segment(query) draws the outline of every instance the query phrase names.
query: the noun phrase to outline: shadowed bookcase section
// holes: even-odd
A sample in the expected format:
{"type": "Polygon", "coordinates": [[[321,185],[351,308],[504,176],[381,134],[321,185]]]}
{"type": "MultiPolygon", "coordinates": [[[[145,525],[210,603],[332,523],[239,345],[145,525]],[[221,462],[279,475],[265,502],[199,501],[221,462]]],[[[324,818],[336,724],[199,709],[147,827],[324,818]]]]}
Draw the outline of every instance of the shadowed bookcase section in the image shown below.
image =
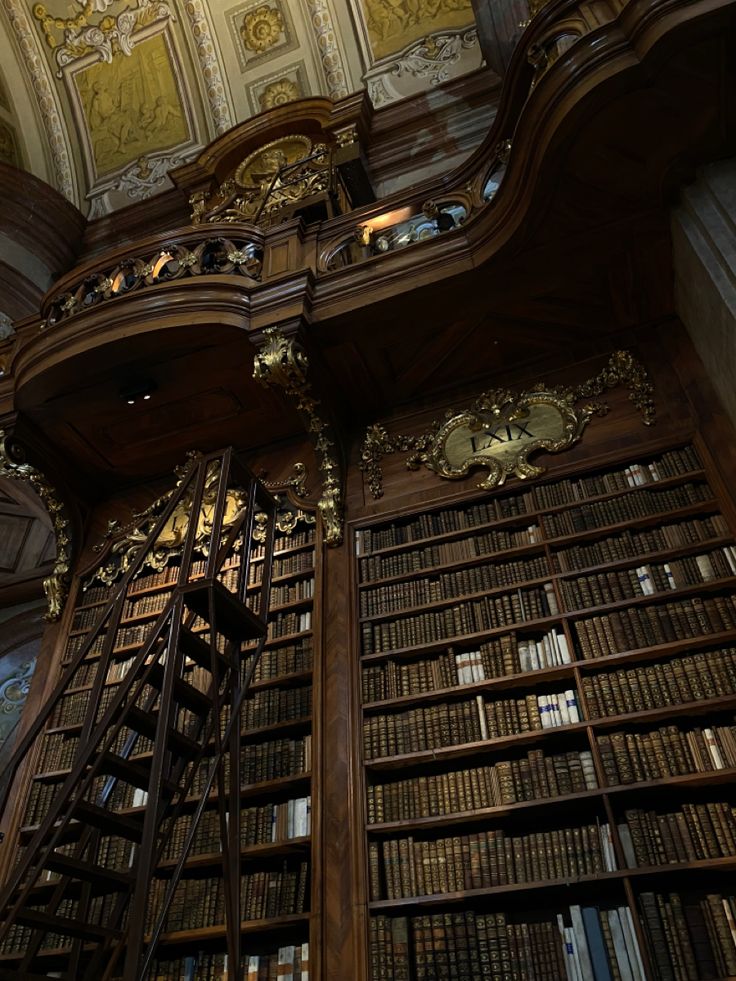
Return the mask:
{"type": "Polygon", "coordinates": [[[619,981],[723,979],[736,973],[736,546],[703,463],[691,445],[563,479],[508,489],[443,508],[354,527],[359,629],[370,981],[427,981],[442,978],[503,981],[619,981]]]}

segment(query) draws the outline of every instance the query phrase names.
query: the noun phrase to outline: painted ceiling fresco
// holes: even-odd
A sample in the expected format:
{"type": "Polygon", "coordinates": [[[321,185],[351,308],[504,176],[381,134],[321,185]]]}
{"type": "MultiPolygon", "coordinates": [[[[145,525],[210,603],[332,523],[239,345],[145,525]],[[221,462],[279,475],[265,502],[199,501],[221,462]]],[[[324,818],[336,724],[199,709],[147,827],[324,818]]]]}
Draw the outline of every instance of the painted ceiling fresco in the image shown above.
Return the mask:
{"type": "Polygon", "coordinates": [[[53,185],[93,218],[149,196],[168,186],[167,171],[195,156],[212,139],[259,112],[313,94],[337,99],[365,87],[376,108],[431,88],[478,67],[482,61],[470,0],[160,0],[0,0],[0,161],[25,168],[53,185]]]}

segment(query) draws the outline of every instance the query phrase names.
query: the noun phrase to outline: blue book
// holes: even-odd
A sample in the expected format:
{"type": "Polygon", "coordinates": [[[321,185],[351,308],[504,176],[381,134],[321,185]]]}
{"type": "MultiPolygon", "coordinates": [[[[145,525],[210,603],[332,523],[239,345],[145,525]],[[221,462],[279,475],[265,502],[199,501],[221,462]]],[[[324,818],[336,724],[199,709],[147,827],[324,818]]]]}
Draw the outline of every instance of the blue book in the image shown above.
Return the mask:
{"type": "Polygon", "coordinates": [[[613,981],[597,908],[593,907],[582,907],[583,922],[595,979],[595,981],[613,981]]]}

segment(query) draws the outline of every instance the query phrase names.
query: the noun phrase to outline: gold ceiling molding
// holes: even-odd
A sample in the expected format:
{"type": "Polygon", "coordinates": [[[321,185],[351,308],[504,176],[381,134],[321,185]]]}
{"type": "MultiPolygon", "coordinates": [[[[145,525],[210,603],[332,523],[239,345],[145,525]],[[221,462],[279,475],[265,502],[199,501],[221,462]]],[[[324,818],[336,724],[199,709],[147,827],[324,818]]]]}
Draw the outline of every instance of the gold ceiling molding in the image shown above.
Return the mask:
{"type": "Polygon", "coordinates": [[[183,6],[190,23],[191,30],[206,89],[207,97],[215,127],[215,135],[220,136],[230,129],[236,122],[229,102],[221,68],[206,7],[201,0],[186,0],[183,6]]]}
{"type": "Polygon", "coordinates": [[[334,27],[331,10],[326,0],[306,0],[311,23],[315,36],[329,96],[334,100],[346,97],[349,93],[347,82],[347,77],[343,60],[337,41],[337,34],[334,27]]]}
{"type": "Polygon", "coordinates": [[[72,541],[70,525],[66,510],[56,491],[43,474],[27,461],[24,447],[0,429],[0,476],[12,480],[18,480],[30,485],[47,511],[53,526],[56,544],[56,556],[52,573],[43,582],[47,602],[46,620],[58,621],[68,594],[71,575],[71,551],[72,541]]]}
{"type": "Polygon", "coordinates": [[[548,389],[541,383],[519,394],[500,389],[484,393],[465,411],[450,410],[442,423],[433,423],[428,432],[413,436],[390,434],[379,423],[369,427],[362,446],[359,468],[366,476],[373,498],[383,496],[383,477],[380,462],[383,455],[395,452],[410,452],[406,462],[407,469],[416,470],[423,466],[445,479],[461,479],[477,467],[485,468],[489,473],[478,485],[484,489],[492,489],[503,484],[510,474],[522,479],[540,476],[546,468],[529,463],[528,457],[536,451],[561,452],[579,441],[592,415],[604,415],[610,410],[604,402],[590,401],[576,408],[575,403],[598,396],[608,389],[626,386],[631,401],[639,412],[645,425],[653,425],[655,417],[653,387],[645,368],[627,350],[613,353],[606,367],[597,375],[574,388],[557,387],[548,389]]]}
{"type": "Polygon", "coordinates": [[[325,529],[325,541],[330,546],[339,546],[343,541],[344,504],[342,486],[342,475],[335,448],[335,442],[330,427],[323,417],[321,402],[313,397],[307,375],[309,364],[306,353],[293,337],[286,337],[278,327],[270,327],[264,333],[264,341],[256,355],[254,365],[254,378],[265,387],[280,387],[295,404],[317,453],[322,480],[322,492],[317,506],[322,518],[325,529]]]}
{"type": "Polygon", "coordinates": [[[77,193],[71,162],[71,156],[58,103],[56,90],[50,80],[46,61],[39,55],[37,38],[23,6],[23,0],[2,0],[20,49],[22,60],[31,78],[33,92],[38,104],[52,157],[57,188],[67,199],[76,205],[80,204],[77,193]]]}

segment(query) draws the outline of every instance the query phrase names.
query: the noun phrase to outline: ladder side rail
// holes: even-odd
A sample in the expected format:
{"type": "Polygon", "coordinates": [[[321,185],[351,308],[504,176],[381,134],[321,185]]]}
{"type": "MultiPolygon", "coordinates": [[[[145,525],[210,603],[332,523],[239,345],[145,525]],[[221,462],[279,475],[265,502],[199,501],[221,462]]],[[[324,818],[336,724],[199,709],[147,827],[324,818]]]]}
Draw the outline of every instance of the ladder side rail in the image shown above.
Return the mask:
{"type": "MultiPolygon", "coordinates": [[[[170,623],[163,682],[161,689],[153,757],[149,775],[147,805],[144,819],[142,836],[137,855],[134,894],[139,897],[147,896],[153,871],[153,860],[161,813],[166,807],[165,798],[160,795],[163,780],[168,772],[172,751],[168,745],[168,734],[173,720],[174,702],[172,698],[175,678],[180,677],[183,654],[179,642],[183,604],[182,596],[178,594],[174,607],[174,614],[170,623]]],[[[143,944],[147,910],[145,903],[139,901],[131,906],[129,919],[128,946],[123,976],[126,981],[137,981],[137,968],[143,944]]]]}
{"type": "MultiPolygon", "coordinates": [[[[215,781],[220,762],[214,757],[196,807],[193,820],[182,847],[182,851],[171,877],[172,881],[178,881],[195,837],[198,824],[207,805],[209,796],[215,781]]],[[[170,884],[163,901],[156,924],[152,930],[147,951],[141,969],[140,977],[144,978],[151,965],[157,944],[163,931],[166,915],[176,887],[170,884]]],[[[231,730],[239,720],[240,712],[258,659],[266,639],[263,637],[258,640],[257,654],[248,670],[247,682],[241,689],[238,702],[232,708],[231,717],[223,735],[223,742],[229,741],[231,730]]],[[[231,775],[231,780],[236,779],[239,787],[240,773],[231,775]]]]}
{"type": "MultiPolygon", "coordinates": [[[[214,728],[218,723],[220,710],[226,699],[227,692],[219,693],[215,690],[213,680],[208,693],[213,706],[208,715],[208,722],[203,725],[203,730],[200,734],[200,748],[198,754],[192,758],[190,769],[178,791],[176,802],[171,804],[168,810],[168,816],[173,825],[181,814],[190,796],[190,792],[202,760],[206,757],[210,741],[214,739],[214,728]]],[[[106,941],[104,947],[100,947],[91,960],[84,976],[85,981],[93,981],[100,978],[100,973],[103,969],[104,956],[110,953],[110,948],[113,941],[106,941]]],[[[124,949],[127,939],[128,927],[126,927],[111,956],[102,976],[102,981],[108,981],[112,971],[124,949]]],[[[159,836],[154,866],[162,860],[167,841],[166,836],[159,836]]],[[[207,803],[208,791],[203,791],[204,796],[200,795],[198,803],[203,802],[202,811],[207,803]]],[[[198,818],[192,829],[192,841],[197,830],[198,818]]],[[[122,914],[122,910],[111,921],[114,925],[122,914]]],[[[165,920],[165,911],[162,918],[162,927],[165,920]]]]}
{"type": "Polygon", "coordinates": [[[124,595],[131,580],[137,575],[151,547],[159,537],[169,517],[187,490],[195,472],[196,467],[192,466],[154,524],[145,541],[139,549],[133,561],[122,577],[118,587],[118,595],[111,598],[103,609],[100,620],[79,652],[75,655],[53,690],[46,704],[23,737],[14,752],[8,764],[0,785],[0,813],[4,812],[13,781],[18,768],[50,717],[58,702],[68,687],[68,681],[84,659],[102,627],[107,621],[120,594],[124,595]]]}
{"type": "Polygon", "coordinates": [[[227,448],[222,455],[217,491],[211,521],[208,546],[206,550],[205,579],[213,579],[218,573],[224,558],[221,554],[220,546],[222,539],[223,524],[227,503],[227,494],[229,487],[232,464],[232,448],[227,448]]]}
{"type": "MultiPolygon", "coordinates": [[[[16,890],[21,889],[21,893],[0,927],[0,942],[4,939],[15,915],[23,904],[34,882],[28,882],[21,888],[21,884],[32,865],[42,868],[51,851],[56,847],[64,829],[64,821],[70,820],[71,812],[63,820],[59,820],[65,805],[73,805],[82,798],[98,774],[104,754],[109,751],[124,721],[120,719],[115,724],[115,719],[128,693],[136,682],[136,676],[157,643],[171,615],[171,604],[160,614],[148,639],[136,657],[124,681],[119,685],[120,689],[90,736],[87,748],[87,759],[81,756],[76,760],[29,845],[23,859],[18,863],[0,895],[0,909],[5,910],[16,890]],[[97,751],[97,760],[82,778],[88,760],[97,751]],[[70,796],[74,789],[78,791],[76,797],[70,796]],[[52,832],[57,820],[60,825],[52,832]],[[102,748],[98,752],[96,748],[101,744],[102,748]],[[45,842],[51,831],[51,839],[45,842]]],[[[153,660],[139,679],[134,699],[138,697],[147,683],[147,678],[154,665],[153,660]]]]}
{"type": "MultiPolygon", "coordinates": [[[[181,554],[179,574],[177,585],[181,587],[187,585],[191,580],[191,572],[192,560],[198,533],[207,476],[212,466],[218,463],[219,456],[215,454],[201,460],[195,475],[193,496],[191,501],[188,522],[181,554]]],[[[222,480],[222,469],[220,460],[220,473],[218,479],[222,480]]]]}

